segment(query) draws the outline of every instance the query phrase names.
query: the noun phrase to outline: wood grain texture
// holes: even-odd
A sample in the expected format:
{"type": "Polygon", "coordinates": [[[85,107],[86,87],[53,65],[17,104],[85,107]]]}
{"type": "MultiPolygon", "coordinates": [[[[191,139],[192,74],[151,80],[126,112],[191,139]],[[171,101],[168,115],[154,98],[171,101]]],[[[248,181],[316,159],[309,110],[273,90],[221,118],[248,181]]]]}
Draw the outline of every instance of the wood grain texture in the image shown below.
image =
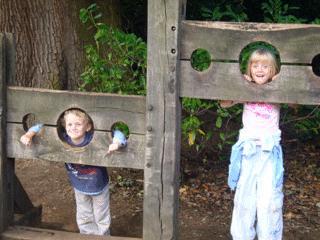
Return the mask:
{"type": "Polygon", "coordinates": [[[76,233],[61,231],[52,230],[48,229],[27,227],[21,226],[15,226],[13,227],[9,227],[8,230],[1,234],[1,239],[4,240],[142,240],[138,238],[117,237],[109,236],[110,237],[93,235],[88,235],[76,233]]]}
{"type": "Polygon", "coordinates": [[[6,83],[8,75],[8,69],[7,58],[6,59],[8,49],[6,47],[6,35],[0,33],[0,233],[4,231],[12,220],[11,218],[13,215],[13,205],[7,200],[11,197],[13,181],[11,177],[12,169],[8,163],[7,158],[6,147],[6,120],[7,116],[6,114],[7,110],[6,87],[6,83]]]}
{"type": "Polygon", "coordinates": [[[194,21],[183,21],[181,27],[181,59],[190,59],[192,53],[195,49],[200,48],[206,49],[210,53],[213,60],[233,60],[238,61],[241,50],[247,45],[252,42],[259,41],[263,41],[271,44],[279,51],[282,62],[289,63],[311,63],[314,56],[320,53],[320,26],[308,24],[277,24],[255,23],[237,23],[194,21]]]}
{"type": "Polygon", "coordinates": [[[0,34],[0,233],[6,228],[5,224],[7,220],[6,213],[6,191],[5,187],[6,183],[5,168],[6,157],[5,148],[5,140],[4,136],[6,124],[5,126],[6,119],[5,116],[5,109],[6,105],[5,100],[5,83],[6,79],[5,68],[5,51],[4,34],[0,34]]]}
{"type": "Polygon", "coordinates": [[[279,76],[273,81],[263,85],[259,85],[246,81],[240,72],[238,63],[213,63],[208,70],[202,72],[198,72],[192,68],[189,61],[183,61],[181,65],[181,70],[180,74],[182,79],[180,92],[182,97],[190,97],[206,99],[236,100],[243,101],[260,101],[286,103],[311,104],[318,104],[320,101],[320,77],[314,75],[310,66],[296,66],[286,65],[282,66],[279,76]]]}
{"type": "MultiPolygon", "coordinates": [[[[5,103],[5,121],[7,121],[7,86],[12,83],[13,83],[16,75],[16,60],[15,41],[13,33],[5,33],[5,86],[4,93],[5,103]]],[[[5,158],[6,164],[5,170],[6,172],[6,204],[5,209],[7,213],[6,219],[6,223],[5,227],[13,223],[14,218],[14,214],[15,196],[15,189],[16,191],[15,184],[15,159],[7,157],[6,149],[5,148],[6,160],[5,158]]],[[[6,131],[4,131],[4,135],[2,135],[5,145],[7,144],[7,140],[6,131]]],[[[2,129],[6,129],[8,123],[2,123],[5,125],[2,129]]],[[[20,196],[21,199],[25,196],[20,196]]]]}
{"type": "Polygon", "coordinates": [[[139,96],[126,96],[113,94],[97,93],[88,93],[72,91],[62,91],[43,89],[15,87],[8,87],[8,122],[22,122],[23,117],[27,114],[31,113],[35,114],[37,121],[43,123],[50,125],[56,125],[59,118],[64,111],[70,108],[79,108],[85,111],[92,119],[94,124],[94,128],[98,130],[110,130],[113,124],[117,122],[123,122],[127,124],[131,133],[145,134],[145,97],[139,96]]]}
{"type": "Polygon", "coordinates": [[[179,29],[181,16],[184,12],[185,1],[167,0],[159,1],[153,0],[148,2],[148,66],[147,77],[148,81],[146,123],[147,127],[146,138],[146,148],[144,178],[144,195],[143,238],[148,240],[177,239],[177,229],[178,225],[177,220],[178,204],[180,147],[180,124],[181,120],[180,116],[179,81],[179,35],[180,31],[179,29]]]}
{"type": "Polygon", "coordinates": [[[139,169],[143,169],[144,165],[144,150],[145,144],[144,135],[139,135],[131,134],[129,137],[127,147],[106,156],[107,149],[112,140],[111,134],[108,132],[95,131],[92,141],[87,146],[83,147],[74,148],[61,141],[57,133],[56,127],[45,126],[43,133],[35,137],[32,146],[28,147],[19,142],[19,138],[25,133],[21,124],[9,123],[7,127],[7,153],[9,157],[29,159],[35,159],[60,162],[67,162],[100,166],[113,167],[122,167],[139,169]]]}

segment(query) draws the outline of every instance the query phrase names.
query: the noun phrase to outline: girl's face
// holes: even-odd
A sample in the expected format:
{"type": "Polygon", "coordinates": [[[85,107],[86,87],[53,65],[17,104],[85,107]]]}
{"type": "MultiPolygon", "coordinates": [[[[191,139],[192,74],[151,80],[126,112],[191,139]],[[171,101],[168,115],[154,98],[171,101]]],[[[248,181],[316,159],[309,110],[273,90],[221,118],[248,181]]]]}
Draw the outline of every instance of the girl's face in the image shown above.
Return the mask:
{"type": "Polygon", "coordinates": [[[72,142],[76,144],[80,144],[84,139],[85,135],[87,131],[90,131],[91,127],[89,123],[84,119],[83,118],[71,113],[70,113],[65,116],[65,127],[67,135],[71,138],[72,142]]]}
{"type": "Polygon", "coordinates": [[[255,61],[257,62],[252,62],[250,66],[250,71],[251,77],[255,83],[259,84],[260,85],[264,84],[270,80],[271,80],[272,76],[271,75],[272,69],[271,64],[265,61],[255,61]]]}

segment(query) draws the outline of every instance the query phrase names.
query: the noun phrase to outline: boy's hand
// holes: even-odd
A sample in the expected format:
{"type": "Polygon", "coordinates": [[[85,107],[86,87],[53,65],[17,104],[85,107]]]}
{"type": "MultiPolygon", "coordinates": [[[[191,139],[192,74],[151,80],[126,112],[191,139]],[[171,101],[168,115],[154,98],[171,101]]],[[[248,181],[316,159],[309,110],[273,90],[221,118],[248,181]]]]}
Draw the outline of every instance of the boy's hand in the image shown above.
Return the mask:
{"type": "Polygon", "coordinates": [[[120,147],[120,143],[116,142],[111,144],[110,144],[108,148],[107,154],[111,154],[110,153],[115,151],[119,149],[120,147]]]}
{"type": "Polygon", "coordinates": [[[20,141],[22,143],[27,146],[31,146],[32,142],[32,137],[33,139],[34,133],[32,132],[29,132],[25,133],[25,134],[21,136],[20,141]]]}

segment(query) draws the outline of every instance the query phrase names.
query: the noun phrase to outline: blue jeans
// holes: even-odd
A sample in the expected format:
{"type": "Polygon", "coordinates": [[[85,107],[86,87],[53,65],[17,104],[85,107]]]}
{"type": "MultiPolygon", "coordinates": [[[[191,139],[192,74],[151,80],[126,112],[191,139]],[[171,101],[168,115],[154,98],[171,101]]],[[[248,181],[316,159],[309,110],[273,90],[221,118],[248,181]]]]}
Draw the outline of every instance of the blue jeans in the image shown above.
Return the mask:
{"type": "Polygon", "coordinates": [[[270,153],[262,151],[260,146],[257,146],[255,154],[248,156],[242,155],[241,170],[235,196],[231,227],[231,233],[234,240],[254,240],[257,231],[258,238],[260,240],[282,240],[283,221],[282,212],[283,201],[282,184],[275,186],[274,182],[275,176],[275,161],[270,153]],[[257,219],[257,230],[255,228],[255,223],[257,219]]]}

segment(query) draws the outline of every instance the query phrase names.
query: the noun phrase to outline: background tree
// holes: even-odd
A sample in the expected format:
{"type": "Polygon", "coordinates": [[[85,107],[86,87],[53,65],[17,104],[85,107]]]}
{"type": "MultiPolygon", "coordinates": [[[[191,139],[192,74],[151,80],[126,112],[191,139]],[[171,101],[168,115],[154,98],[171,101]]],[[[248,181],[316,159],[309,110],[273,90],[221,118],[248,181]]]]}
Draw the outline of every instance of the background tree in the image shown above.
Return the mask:
{"type": "Polygon", "coordinates": [[[79,12],[80,8],[85,7],[94,2],[101,3],[101,9],[104,13],[104,21],[115,26],[120,26],[121,22],[119,12],[119,2],[116,0],[94,1],[82,0],[67,0],[63,1],[57,0],[0,0],[0,32],[10,32],[14,34],[16,42],[16,73],[14,85],[33,87],[39,87],[57,89],[75,89],[79,86],[80,75],[83,70],[84,63],[83,46],[85,39],[89,39],[90,35],[85,28],[81,27],[79,19],[79,12]]]}

